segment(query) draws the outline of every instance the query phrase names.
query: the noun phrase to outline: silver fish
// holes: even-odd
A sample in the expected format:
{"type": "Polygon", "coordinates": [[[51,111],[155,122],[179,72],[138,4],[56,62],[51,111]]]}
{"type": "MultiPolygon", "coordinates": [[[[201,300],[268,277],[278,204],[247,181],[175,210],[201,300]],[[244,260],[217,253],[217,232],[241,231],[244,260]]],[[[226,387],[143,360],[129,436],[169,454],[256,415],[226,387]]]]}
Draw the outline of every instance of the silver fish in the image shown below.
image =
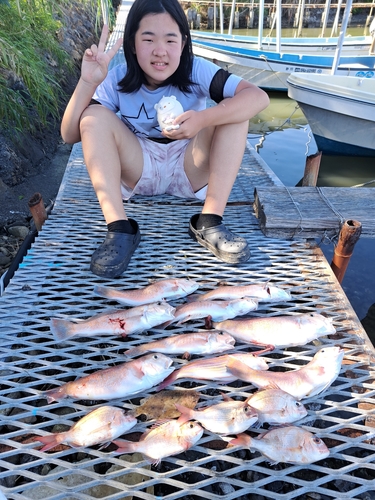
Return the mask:
{"type": "Polygon", "coordinates": [[[335,333],[336,330],[332,323],[332,320],[318,313],[300,313],[302,314],[266,317],[260,317],[248,319],[228,320],[221,322],[213,323],[214,328],[227,332],[237,340],[244,342],[265,345],[271,345],[275,347],[284,346],[292,346],[303,345],[319,337],[335,333]]]}
{"type": "Polygon", "coordinates": [[[40,451],[46,451],[51,449],[60,444],[66,444],[75,447],[86,447],[101,444],[107,444],[129,430],[136,425],[137,421],[134,415],[128,414],[122,409],[111,406],[102,406],[92,411],[77,422],[68,431],[42,436],[38,436],[36,439],[44,444],[40,451]]]}
{"type": "Polygon", "coordinates": [[[172,359],[162,354],[150,354],[140,358],[106,369],[100,370],[82,378],[66,383],[59,387],[50,390],[45,393],[48,403],[68,397],[79,399],[109,400],[117,398],[125,398],[150,388],[162,382],[167,376],[173,372],[172,359]]]}
{"type": "Polygon", "coordinates": [[[262,434],[258,438],[253,438],[246,434],[241,434],[229,442],[229,446],[234,446],[239,445],[243,447],[258,451],[267,458],[273,464],[277,463],[308,464],[321,460],[329,456],[329,450],[325,444],[321,439],[310,432],[299,427],[292,426],[280,427],[268,431],[262,434]]]}
{"type": "Polygon", "coordinates": [[[197,294],[193,297],[199,300],[214,300],[219,299],[224,300],[228,300],[247,297],[252,298],[260,302],[281,302],[291,300],[291,294],[287,291],[275,286],[266,283],[264,284],[232,285],[223,285],[216,288],[215,289],[203,294],[197,294]]]}
{"type": "MultiPolygon", "coordinates": [[[[229,383],[234,381],[238,378],[227,369],[227,365],[230,359],[228,354],[212,358],[200,359],[189,362],[177,370],[176,370],[161,383],[157,389],[161,390],[175,381],[182,378],[191,378],[201,380],[213,380],[222,383],[229,383]]],[[[267,370],[268,366],[265,360],[250,353],[235,353],[230,355],[234,360],[241,361],[244,366],[251,366],[256,370],[267,370]]]]}
{"type": "Polygon", "coordinates": [[[124,305],[131,306],[137,306],[160,301],[168,299],[172,300],[186,296],[193,292],[199,287],[198,283],[192,280],[175,278],[177,279],[165,279],[157,281],[149,285],[139,289],[123,290],[98,285],[94,287],[94,293],[110,300],[115,300],[124,305]]]}
{"type": "Polygon", "coordinates": [[[199,332],[184,334],[178,334],[155,341],[140,345],[130,349],[124,352],[125,355],[131,357],[138,356],[147,352],[161,352],[167,354],[183,354],[187,353],[191,355],[196,354],[211,354],[223,352],[232,349],[235,343],[234,338],[228,334],[220,332],[212,331],[210,332],[199,332]]]}
{"type": "Polygon", "coordinates": [[[276,387],[290,394],[299,400],[306,397],[311,397],[320,393],[330,386],[338,376],[341,368],[341,363],[344,356],[344,351],[339,347],[333,346],[320,349],[308,364],[298,369],[284,372],[276,372],[272,371],[264,372],[255,370],[251,368],[232,356],[228,354],[227,370],[239,379],[250,383],[259,388],[276,387]]]}
{"type": "Polygon", "coordinates": [[[74,336],[87,336],[92,337],[96,335],[120,335],[124,337],[131,334],[142,332],[174,317],[175,308],[163,300],[163,302],[153,303],[124,310],[113,310],[99,314],[82,321],[73,321],[57,318],[51,318],[51,322],[50,327],[56,341],[61,341],[74,336]]]}
{"type": "Polygon", "coordinates": [[[247,399],[246,403],[257,412],[258,418],[258,422],[261,424],[265,423],[274,424],[288,424],[293,423],[307,415],[307,411],[304,405],[290,394],[278,388],[266,388],[266,389],[258,391],[247,399]]]}
{"type": "Polygon", "coordinates": [[[165,326],[176,322],[180,324],[190,320],[209,317],[214,321],[220,321],[241,316],[257,309],[258,305],[257,301],[249,298],[237,299],[223,301],[214,301],[206,300],[191,302],[177,306],[175,311],[173,320],[169,320],[165,326]]]}
{"type": "Polygon", "coordinates": [[[176,404],[176,408],[182,413],[180,419],[195,420],[199,422],[204,428],[214,433],[221,435],[235,434],[243,432],[253,425],[258,419],[257,412],[250,407],[246,401],[228,400],[196,410],[176,404]]]}
{"type": "Polygon", "coordinates": [[[138,442],[132,442],[119,439],[113,442],[119,447],[115,452],[121,454],[125,453],[140,452],[151,463],[157,465],[163,458],[181,453],[187,450],[196,444],[203,435],[203,428],[196,422],[182,422],[179,419],[171,420],[161,424],[157,424],[143,434],[138,442]]]}

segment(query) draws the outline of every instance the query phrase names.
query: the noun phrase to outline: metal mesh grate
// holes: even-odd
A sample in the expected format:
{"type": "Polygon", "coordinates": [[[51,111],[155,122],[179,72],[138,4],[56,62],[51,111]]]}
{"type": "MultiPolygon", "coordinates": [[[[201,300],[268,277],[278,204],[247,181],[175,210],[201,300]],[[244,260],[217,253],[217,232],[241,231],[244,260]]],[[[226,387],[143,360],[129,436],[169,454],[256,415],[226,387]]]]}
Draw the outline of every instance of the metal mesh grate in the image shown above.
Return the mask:
{"type": "MultiPolygon", "coordinates": [[[[375,485],[375,448],[373,442],[374,394],[373,349],[320,250],[307,243],[270,239],[262,235],[249,203],[234,203],[226,209],[225,221],[249,239],[253,258],[241,268],[219,263],[206,251],[191,241],[187,234],[188,220],[198,209],[172,197],[160,197],[152,201],[140,199],[126,205],[128,214],[140,223],[142,240],[124,276],[113,280],[100,279],[89,272],[90,256],[105,233],[105,226],[80,155],[80,148],[76,147],[69,163],[54,210],[0,301],[1,327],[1,431],[0,482],[9,499],[71,499],[178,498],[310,499],[370,499],[375,485]],[[98,283],[123,288],[141,287],[153,280],[171,276],[192,278],[200,282],[202,291],[212,289],[221,281],[233,283],[270,282],[292,291],[293,301],[281,304],[262,305],[253,316],[288,314],[318,310],[332,318],[338,333],[316,344],[276,350],[265,357],[272,369],[282,370],[295,368],[309,361],[321,345],[340,344],[346,352],[341,373],[332,386],[318,397],[304,400],[309,414],[299,423],[325,440],[331,452],[329,458],[305,467],[285,464],[271,465],[259,453],[235,448],[227,449],[224,441],[208,431],[189,452],[163,460],[158,467],[151,466],[140,456],[118,457],[108,449],[88,448],[77,450],[63,446],[52,452],[40,453],[31,436],[66,430],[90,410],[107,402],[63,400],[48,405],[43,395],[44,390],[123,361],[121,354],[126,348],[172,333],[191,331],[203,327],[203,322],[196,321],[164,331],[156,330],[126,338],[74,338],[61,344],[55,342],[50,331],[50,317],[85,318],[119,305],[94,295],[93,286],[98,283]]],[[[181,379],[170,387],[196,388],[201,394],[200,404],[217,400],[221,392],[243,399],[255,389],[249,384],[236,382],[226,385],[181,379]]],[[[251,189],[253,178],[245,165],[233,193],[234,199],[245,199],[240,179],[247,178],[251,189]]],[[[110,403],[132,409],[139,405],[140,399],[155,392],[151,390],[128,400],[115,400],[110,403]]],[[[151,424],[139,423],[134,430],[137,436],[151,424]]],[[[176,367],[186,361],[176,357],[176,367]]],[[[237,350],[248,350],[247,346],[239,344],[237,350]]],[[[253,435],[265,430],[251,429],[253,435]]],[[[256,182],[262,175],[259,167],[256,182]]]]}
{"type": "MultiPolygon", "coordinates": [[[[196,201],[165,196],[153,198],[138,197],[127,203],[127,213],[141,224],[142,240],[124,276],[113,280],[100,279],[89,272],[90,256],[105,235],[105,224],[83,162],[80,146],[75,145],[53,211],[0,301],[1,386],[0,391],[1,435],[0,446],[0,485],[9,500],[42,499],[54,500],[127,499],[249,499],[253,500],[284,499],[375,499],[374,394],[374,350],[320,250],[306,241],[293,242],[263,237],[252,211],[253,187],[281,183],[258,156],[248,150],[225,213],[225,222],[249,240],[253,258],[241,268],[220,263],[187,237],[188,220],[199,208],[196,201]],[[101,450],[97,447],[76,449],[61,446],[50,452],[41,452],[32,437],[66,430],[89,411],[107,402],[66,400],[48,404],[43,395],[45,390],[124,361],[121,355],[126,348],[167,335],[203,328],[203,322],[197,321],[163,331],[157,329],[125,338],[76,338],[57,345],[50,331],[50,317],[85,318],[119,305],[94,295],[93,289],[96,284],[125,288],[141,287],[164,277],[187,277],[199,281],[202,292],[216,287],[219,282],[239,283],[270,282],[289,290],[294,300],[281,304],[261,305],[253,316],[319,311],[332,318],[337,331],[335,335],[304,346],[276,350],[264,357],[272,370],[292,369],[307,363],[322,345],[341,345],[346,352],[340,375],[331,387],[317,397],[304,400],[309,414],[298,424],[322,437],[332,452],[328,458],[308,466],[281,464],[271,465],[258,453],[236,448],[227,449],[224,441],[208,431],[190,451],[163,460],[159,466],[151,466],[139,455],[115,456],[110,448],[101,450]]],[[[226,385],[181,379],[169,388],[181,386],[201,391],[200,404],[217,400],[221,392],[243,399],[256,389],[250,384],[237,382],[226,385]]],[[[140,404],[140,399],[155,392],[150,390],[130,399],[110,401],[114,405],[132,410],[140,404]]],[[[109,46],[122,34],[127,8],[122,5],[109,46]]],[[[140,422],[134,430],[134,437],[140,435],[150,424],[140,422]]],[[[247,351],[249,347],[239,343],[235,350],[247,351]]],[[[186,361],[175,357],[176,368],[186,361]]],[[[251,429],[252,436],[264,430],[251,429]]],[[[119,63],[120,53],[112,63],[119,63]]]]}

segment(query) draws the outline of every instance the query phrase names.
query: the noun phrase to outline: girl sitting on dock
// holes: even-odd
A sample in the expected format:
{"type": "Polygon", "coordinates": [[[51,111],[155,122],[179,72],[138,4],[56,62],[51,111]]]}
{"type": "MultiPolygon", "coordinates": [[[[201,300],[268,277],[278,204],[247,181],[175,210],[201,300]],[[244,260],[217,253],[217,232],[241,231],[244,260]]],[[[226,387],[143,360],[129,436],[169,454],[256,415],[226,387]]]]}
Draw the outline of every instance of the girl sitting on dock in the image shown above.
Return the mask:
{"type": "Polygon", "coordinates": [[[64,114],[61,127],[62,138],[68,143],[82,142],[85,162],[108,228],[105,240],[94,253],[91,260],[91,271],[99,276],[114,277],[123,274],[140,240],[140,230],[136,221],[126,217],[123,202],[135,194],[151,196],[161,194],[204,200],[202,213],[191,217],[188,233],[191,237],[209,250],[222,261],[236,264],[249,260],[250,252],[247,241],[231,232],[222,222],[222,217],[242,160],[247,138],[249,120],[269,104],[268,94],[252,84],[204,59],[193,56],[191,38],[187,19],[178,0],[135,0],[129,12],[125,28],[123,43],[125,63],[117,65],[108,72],[109,63],[121,46],[121,38],[105,53],[108,28],[104,26],[98,46],[93,45],[85,51],[82,62],[81,76],[64,114]],[[165,96],[175,96],[185,111],[174,119],[172,130],[162,130],[158,124],[155,106],[165,96]],[[206,97],[214,100],[218,105],[206,108],[206,97]]]}

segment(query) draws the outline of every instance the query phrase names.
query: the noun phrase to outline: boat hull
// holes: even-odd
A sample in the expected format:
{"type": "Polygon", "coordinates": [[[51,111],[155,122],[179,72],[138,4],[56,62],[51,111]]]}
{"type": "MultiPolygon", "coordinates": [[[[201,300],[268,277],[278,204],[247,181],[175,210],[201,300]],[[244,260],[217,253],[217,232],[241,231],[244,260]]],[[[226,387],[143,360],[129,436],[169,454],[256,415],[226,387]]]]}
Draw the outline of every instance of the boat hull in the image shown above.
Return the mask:
{"type": "Polygon", "coordinates": [[[319,150],[326,154],[339,155],[375,157],[375,78],[370,81],[351,77],[345,78],[334,75],[328,76],[323,75],[309,78],[291,75],[288,80],[289,89],[287,94],[298,103],[304,114],[310,126],[319,150]]]}

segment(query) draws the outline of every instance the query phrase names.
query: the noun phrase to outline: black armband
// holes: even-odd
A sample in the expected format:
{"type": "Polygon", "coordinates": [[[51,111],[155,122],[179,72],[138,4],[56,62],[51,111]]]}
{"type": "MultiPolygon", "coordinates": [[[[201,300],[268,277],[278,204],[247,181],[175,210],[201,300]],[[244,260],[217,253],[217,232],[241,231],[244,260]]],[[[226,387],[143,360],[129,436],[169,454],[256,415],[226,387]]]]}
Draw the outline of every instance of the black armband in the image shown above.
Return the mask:
{"type": "Polygon", "coordinates": [[[211,82],[209,89],[211,99],[217,103],[221,102],[224,98],[223,93],[225,84],[227,80],[231,74],[227,70],[219,69],[214,76],[211,82]]]}

